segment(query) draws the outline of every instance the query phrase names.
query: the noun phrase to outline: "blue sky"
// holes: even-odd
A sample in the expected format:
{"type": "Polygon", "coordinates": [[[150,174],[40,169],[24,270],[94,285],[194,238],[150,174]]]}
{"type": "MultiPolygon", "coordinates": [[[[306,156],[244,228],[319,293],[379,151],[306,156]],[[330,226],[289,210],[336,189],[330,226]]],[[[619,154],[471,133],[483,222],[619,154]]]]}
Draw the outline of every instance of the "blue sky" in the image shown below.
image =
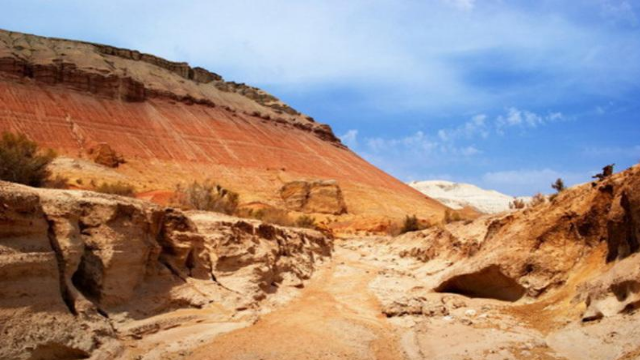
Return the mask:
{"type": "Polygon", "coordinates": [[[640,0],[321,0],[208,1],[130,0],[91,1],[81,0],[4,0],[0,20],[0,28],[44,35],[99,42],[138,50],[209,69],[230,80],[244,82],[266,89],[303,112],[331,125],[344,142],[366,159],[404,181],[438,179],[468,182],[517,196],[550,191],[550,183],[560,176],[570,184],[585,182],[605,164],[616,163],[619,170],[640,161],[640,0]]]}

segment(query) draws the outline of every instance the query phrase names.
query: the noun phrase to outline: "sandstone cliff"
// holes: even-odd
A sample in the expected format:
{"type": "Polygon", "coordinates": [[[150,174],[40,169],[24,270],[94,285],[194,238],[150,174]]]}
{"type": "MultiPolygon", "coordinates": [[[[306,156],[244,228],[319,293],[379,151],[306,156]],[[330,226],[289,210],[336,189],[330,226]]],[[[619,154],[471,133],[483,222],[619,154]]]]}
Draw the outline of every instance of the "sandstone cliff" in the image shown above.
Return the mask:
{"type": "MultiPolygon", "coordinates": [[[[434,260],[447,261],[456,265],[443,267],[438,273],[436,291],[448,292],[513,301],[526,298],[535,299],[566,286],[574,272],[581,267],[589,267],[591,272],[599,275],[613,266],[628,266],[624,260],[640,250],[639,242],[640,200],[637,194],[640,189],[640,167],[637,166],[602,181],[587,184],[562,192],[552,200],[526,209],[503,215],[484,217],[468,223],[459,222],[400,237],[394,244],[402,256],[411,256],[426,262],[434,260]]],[[[634,286],[625,291],[633,292],[634,286]]],[[[614,278],[610,273],[605,278],[614,278]]]]}
{"type": "MultiPolygon", "coordinates": [[[[369,244],[367,258],[384,268],[371,286],[381,301],[383,312],[407,328],[414,340],[415,351],[447,359],[481,359],[490,354],[499,354],[499,358],[582,359],[636,359],[640,354],[637,323],[640,319],[640,227],[640,164],[630,169],[600,181],[565,190],[551,201],[511,213],[482,217],[473,221],[463,221],[406,234],[392,240],[385,239],[373,246],[369,244]],[[474,339],[468,343],[460,339],[474,339]]],[[[352,242],[348,247],[357,248],[352,242]]]]}
{"type": "Polygon", "coordinates": [[[367,219],[396,218],[415,213],[424,218],[439,219],[446,208],[369,164],[342,145],[329,128],[287,106],[276,98],[254,87],[225,81],[217,74],[135,51],[100,45],[0,31],[0,129],[24,133],[44,146],[55,148],[63,155],[76,159],[94,160],[98,158],[109,167],[83,166],[62,167],[57,171],[75,181],[128,181],[144,192],[168,192],[181,182],[210,179],[240,194],[243,202],[263,202],[285,209],[279,190],[284,184],[294,181],[335,181],[341,189],[350,217],[348,221],[359,221],[366,229],[367,219]],[[109,146],[108,156],[102,151],[109,146]]]}
{"type": "Polygon", "coordinates": [[[0,359],[63,359],[88,358],[112,359],[122,355],[126,338],[139,338],[142,334],[156,331],[163,326],[161,322],[148,320],[157,315],[183,308],[216,308],[218,313],[234,315],[238,310],[256,308],[259,300],[288,287],[300,287],[310,278],[318,264],[330,256],[332,243],[320,233],[311,230],[289,229],[208,213],[186,213],[137,200],[82,191],[41,190],[0,181],[0,334],[0,359]]]}

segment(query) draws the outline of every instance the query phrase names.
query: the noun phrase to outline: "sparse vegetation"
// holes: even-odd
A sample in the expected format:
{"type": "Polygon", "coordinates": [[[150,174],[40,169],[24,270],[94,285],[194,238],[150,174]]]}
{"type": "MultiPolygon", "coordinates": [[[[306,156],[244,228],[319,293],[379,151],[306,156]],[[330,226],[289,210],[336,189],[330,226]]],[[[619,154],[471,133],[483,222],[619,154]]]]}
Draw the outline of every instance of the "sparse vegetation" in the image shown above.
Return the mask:
{"type": "Polygon", "coordinates": [[[604,167],[602,173],[599,173],[593,176],[592,178],[596,179],[599,181],[601,181],[610,176],[613,175],[615,164],[611,164],[604,167]]]}
{"type": "Polygon", "coordinates": [[[402,228],[400,230],[400,234],[403,234],[409,232],[417,231],[421,230],[421,229],[418,218],[414,215],[410,216],[406,215],[402,228]]]}
{"type": "Polygon", "coordinates": [[[58,189],[67,189],[68,187],[68,178],[65,177],[60,175],[56,175],[55,177],[51,177],[44,182],[44,187],[58,189]]]}
{"type": "Polygon", "coordinates": [[[32,141],[22,134],[15,134],[7,132],[3,132],[0,141],[0,180],[8,181],[38,187],[43,186],[50,175],[47,167],[56,156],[54,150],[41,150],[36,142],[32,141]]]}
{"type": "Polygon", "coordinates": [[[509,208],[515,210],[524,209],[526,206],[526,204],[524,200],[515,198],[509,205],[509,208]]]}
{"type": "Polygon", "coordinates": [[[184,208],[199,210],[212,211],[228,214],[233,214],[237,209],[239,198],[239,194],[226,189],[221,186],[208,181],[201,183],[195,181],[187,186],[180,185],[176,186],[175,194],[172,200],[173,203],[184,208]]]}
{"type": "Polygon", "coordinates": [[[449,210],[446,210],[445,213],[443,222],[446,224],[463,220],[461,215],[457,212],[449,210]]]}
{"type": "Polygon", "coordinates": [[[414,215],[411,216],[407,215],[404,219],[404,224],[402,225],[402,229],[400,229],[400,233],[402,234],[407,233],[412,231],[416,231],[420,230],[420,227],[418,223],[418,218],[414,215]]]}
{"type": "Polygon", "coordinates": [[[538,206],[538,205],[546,203],[546,196],[540,193],[536,193],[532,198],[531,202],[529,203],[529,207],[533,208],[534,207],[538,206]]]}
{"type": "Polygon", "coordinates": [[[312,217],[307,215],[300,215],[302,216],[298,217],[295,223],[296,226],[301,228],[305,228],[314,229],[317,227],[316,223],[315,218],[312,217]]]}
{"type": "Polygon", "coordinates": [[[562,179],[560,178],[558,178],[555,183],[554,183],[550,186],[558,192],[556,193],[559,193],[565,190],[566,188],[564,183],[562,179]]]}
{"type": "Polygon", "coordinates": [[[130,184],[119,181],[115,183],[103,183],[94,190],[101,193],[110,194],[124,196],[133,197],[135,194],[135,188],[130,184]]]}

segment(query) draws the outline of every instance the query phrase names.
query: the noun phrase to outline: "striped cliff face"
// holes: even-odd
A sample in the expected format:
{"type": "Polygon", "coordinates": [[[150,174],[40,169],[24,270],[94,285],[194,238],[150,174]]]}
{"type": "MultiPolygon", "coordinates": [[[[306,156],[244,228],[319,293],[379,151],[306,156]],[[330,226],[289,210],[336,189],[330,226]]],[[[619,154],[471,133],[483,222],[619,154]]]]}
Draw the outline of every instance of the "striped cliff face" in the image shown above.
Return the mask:
{"type": "Polygon", "coordinates": [[[251,86],[224,81],[218,74],[137,52],[105,46],[1,31],[0,36],[0,130],[24,133],[44,146],[56,149],[60,154],[77,159],[90,159],[90,150],[101,144],[106,144],[124,158],[125,163],[116,169],[70,166],[59,171],[71,177],[102,180],[124,178],[148,193],[170,191],[176,184],[196,180],[210,179],[240,193],[242,202],[262,202],[278,207],[286,207],[279,190],[289,182],[303,180],[334,180],[340,186],[347,210],[344,216],[366,229],[369,219],[401,218],[408,214],[416,214],[424,218],[440,218],[446,208],[368,163],[343,145],[327,125],[321,124],[291,108],[273,96],[251,86]]]}

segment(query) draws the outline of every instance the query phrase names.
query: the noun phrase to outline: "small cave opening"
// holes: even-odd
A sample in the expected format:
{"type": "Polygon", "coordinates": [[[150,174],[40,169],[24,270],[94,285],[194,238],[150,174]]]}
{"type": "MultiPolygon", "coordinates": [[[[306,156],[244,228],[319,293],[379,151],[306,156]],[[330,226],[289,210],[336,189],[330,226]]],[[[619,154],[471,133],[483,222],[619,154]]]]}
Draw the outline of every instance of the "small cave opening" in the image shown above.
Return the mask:
{"type": "Polygon", "coordinates": [[[451,278],[443,283],[435,289],[436,292],[445,293],[454,293],[473,298],[483,298],[514,302],[522,298],[526,291],[517,281],[503,274],[499,267],[494,265],[485,268],[479,271],[460,275],[451,278]]]}
{"type": "Polygon", "coordinates": [[[92,250],[86,247],[77,269],[72,276],[71,279],[73,286],[88,299],[94,301],[100,298],[101,292],[101,287],[103,268],[102,260],[92,252],[92,250]]]}
{"type": "Polygon", "coordinates": [[[79,349],[63,344],[51,341],[46,343],[37,345],[32,351],[29,358],[31,360],[63,359],[75,360],[78,359],[88,359],[91,355],[83,350],[79,349]]]}

